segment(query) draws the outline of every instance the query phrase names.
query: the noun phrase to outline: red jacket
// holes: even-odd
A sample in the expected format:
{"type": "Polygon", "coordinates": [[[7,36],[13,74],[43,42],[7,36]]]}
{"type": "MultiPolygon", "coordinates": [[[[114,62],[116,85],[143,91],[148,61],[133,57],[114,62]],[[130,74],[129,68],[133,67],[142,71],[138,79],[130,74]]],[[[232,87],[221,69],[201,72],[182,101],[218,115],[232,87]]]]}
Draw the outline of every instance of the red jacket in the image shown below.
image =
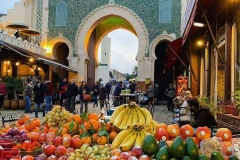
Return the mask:
{"type": "Polygon", "coordinates": [[[52,82],[48,81],[45,83],[48,89],[46,93],[45,91],[45,96],[52,96],[53,92],[53,86],[52,82]]]}
{"type": "Polygon", "coordinates": [[[6,97],[7,93],[7,88],[5,83],[0,83],[0,95],[5,95],[6,97]]]}

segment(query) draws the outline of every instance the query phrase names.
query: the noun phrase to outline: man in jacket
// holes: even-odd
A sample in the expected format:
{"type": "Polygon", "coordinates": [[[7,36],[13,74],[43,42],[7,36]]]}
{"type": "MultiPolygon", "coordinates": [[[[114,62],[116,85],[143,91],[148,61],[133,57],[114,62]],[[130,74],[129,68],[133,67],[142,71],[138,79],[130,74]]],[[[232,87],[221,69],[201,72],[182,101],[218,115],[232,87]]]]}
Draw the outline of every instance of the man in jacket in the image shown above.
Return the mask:
{"type": "Polygon", "coordinates": [[[30,111],[31,102],[31,98],[33,95],[33,86],[34,88],[32,80],[28,80],[28,83],[24,91],[25,98],[26,102],[25,109],[25,113],[32,113],[31,109],[30,111]]]}
{"type": "Polygon", "coordinates": [[[207,127],[211,128],[212,126],[216,126],[216,120],[214,116],[210,111],[209,108],[204,107],[200,105],[198,100],[196,98],[192,98],[187,100],[188,106],[189,107],[191,112],[193,112],[194,118],[194,123],[192,125],[194,128],[207,126],[207,127]]]}
{"type": "MultiPolygon", "coordinates": [[[[2,111],[2,106],[5,98],[7,95],[7,89],[6,84],[2,82],[2,78],[0,76],[0,108],[2,111]]],[[[1,116],[1,112],[0,114],[1,116]]]]}
{"type": "Polygon", "coordinates": [[[50,111],[52,106],[52,100],[53,88],[53,84],[50,80],[49,82],[47,79],[45,83],[48,89],[48,90],[45,94],[46,109],[46,113],[50,111]]]}
{"type": "Polygon", "coordinates": [[[66,100],[67,96],[66,94],[68,85],[67,80],[67,78],[63,78],[63,81],[59,84],[60,98],[60,106],[64,105],[63,104],[63,100],[66,100]]]}
{"type": "Polygon", "coordinates": [[[101,111],[103,109],[105,100],[106,100],[108,91],[107,91],[106,87],[105,89],[102,83],[100,86],[99,93],[100,107],[101,111]]]}
{"type": "MultiPolygon", "coordinates": [[[[130,89],[130,94],[134,94],[135,90],[135,86],[132,81],[128,82],[130,83],[129,87],[127,88],[130,89]]],[[[134,100],[136,98],[132,96],[131,97],[130,95],[129,100],[134,100]]]]}
{"type": "Polygon", "coordinates": [[[35,79],[36,84],[34,86],[34,91],[33,89],[35,96],[34,95],[35,111],[35,118],[38,118],[38,110],[40,107],[42,111],[43,108],[42,108],[44,101],[44,95],[47,91],[48,90],[46,84],[42,82],[41,81],[41,77],[39,76],[38,75],[35,79]]]}
{"type": "Polygon", "coordinates": [[[68,105],[67,106],[69,107],[70,111],[70,113],[74,113],[75,111],[75,99],[78,93],[78,88],[76,84],[75,86],[75,80],[73,79],[71,79],[71,84],[68,86],[67,91],[67,96],[68,102],[67,100],[68,105]]]}
{"type": "Polygon", "coordinates": [[[97,81],[93,87],[93,91],[94,99],[93,107],[95,107],[95,104],[97,108],[98,104],[98,98],[97,100],[99,93],[99,88],[100,88],[98,83],[97,81]]]}
{"type": "Polygon", "coordinates": [[[114,92],[114,96],[120,96],[121,91],[123,88],[122,89],[123,82],[121,80],[118,85],[117,83],[117,85],[114,92]]]}

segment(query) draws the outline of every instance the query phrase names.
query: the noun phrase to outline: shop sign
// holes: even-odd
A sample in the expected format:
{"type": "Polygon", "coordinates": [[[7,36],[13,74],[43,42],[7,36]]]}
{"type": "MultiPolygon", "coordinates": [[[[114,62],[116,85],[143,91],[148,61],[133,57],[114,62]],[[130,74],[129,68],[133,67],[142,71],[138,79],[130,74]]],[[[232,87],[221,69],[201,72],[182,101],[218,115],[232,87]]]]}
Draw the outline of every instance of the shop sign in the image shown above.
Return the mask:
{"type": "Polygon", "coordinates": [[[182,89],[187,90],[188,88],[188,77],[186,76],[178,76],[177,79],[177,83],[176,88],[177,94],[178,96],[180,92],[181,94],[182,89]]]}
{"type": "Polygon", "coordinates": [[[194,8],[194,6],[197,1],[198,0],[189,0],[185,11],[183,19],[181,25],[181,36],[183,35],[185,30],[187,26],[193,10],[194,8]]]}

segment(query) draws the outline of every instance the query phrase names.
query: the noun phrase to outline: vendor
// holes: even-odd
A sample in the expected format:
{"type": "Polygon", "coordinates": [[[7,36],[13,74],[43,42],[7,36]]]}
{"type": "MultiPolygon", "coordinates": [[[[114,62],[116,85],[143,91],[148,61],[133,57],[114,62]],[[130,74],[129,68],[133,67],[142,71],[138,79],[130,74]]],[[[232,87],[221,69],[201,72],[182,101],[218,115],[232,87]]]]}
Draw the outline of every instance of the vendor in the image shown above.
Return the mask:
{"type": "Polygon", "coordinates": [[[188,106],[190,108],[191,112],[193,112],[194,119],[194,123],[191,125],[196,128],[198,127],[202,127],[206,126],[210,128],[213,126],[216,126],[216,121],[214,116],[210,111],[209,109],[200,105],[198,100],[196,98],[192,98],[187,100],[188,106]]]}

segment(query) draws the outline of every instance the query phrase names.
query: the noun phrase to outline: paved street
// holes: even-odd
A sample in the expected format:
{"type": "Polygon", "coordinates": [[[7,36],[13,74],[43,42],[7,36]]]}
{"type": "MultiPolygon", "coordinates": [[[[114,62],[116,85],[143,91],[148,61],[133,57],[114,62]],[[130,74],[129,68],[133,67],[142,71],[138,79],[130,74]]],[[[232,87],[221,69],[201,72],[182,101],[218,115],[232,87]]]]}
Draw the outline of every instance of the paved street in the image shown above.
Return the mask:
{"type": "MultiPolygon", "coordinates": [[[[165,124],[170,124],[172,120],[172,117],[173,113],[169,112],[166,107],[166,105],[156,105],[155,107],[155,111],[153,115],[154,120],[156,120],[158,122],[167,123],[165,124]]],[[[3,110],[2,112],[1,110],[0,122],[2,125],[2,118],[3,116],[16,115],[20,116],[19,115],[24,113],[24,110],[3,110]]],[[[97,107],[93,108],[93,103],[89,103],[89,112],[101,113],[100,112],[100,107],[97,107]]],[[[28,113],[27,114],[32,118],[34,118],[35,114],[34,111],[32,114],[28,113]]],[[[39,112],[39,117],[42,121],[42,114],[43,113],[39,112]]],[[[76,104],[76,108],[80,107],[80,104],[76,104]]],[[[113,109],[113,106],[112,107],[113,109]]],[[[106,112],[105,113],[106,115],[106,112]]]]}

